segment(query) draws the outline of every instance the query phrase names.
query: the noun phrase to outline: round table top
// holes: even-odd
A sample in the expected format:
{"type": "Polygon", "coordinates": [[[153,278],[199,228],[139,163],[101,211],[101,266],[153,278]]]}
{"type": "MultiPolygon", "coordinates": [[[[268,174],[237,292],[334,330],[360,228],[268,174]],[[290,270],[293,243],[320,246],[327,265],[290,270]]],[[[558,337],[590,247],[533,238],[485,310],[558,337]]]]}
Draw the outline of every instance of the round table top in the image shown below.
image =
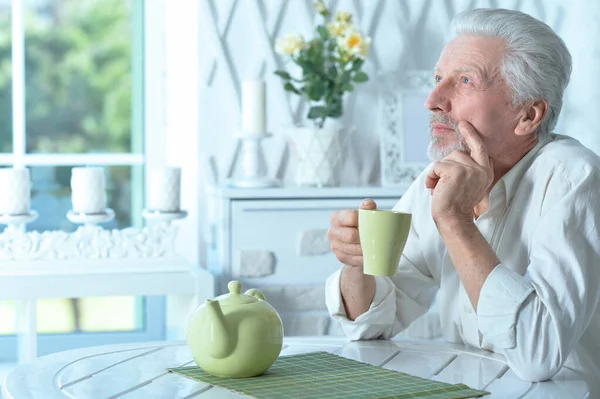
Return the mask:
{"type": "MultiPolygon", "coordinates": [[[[67,351],[44,356],[16,368],[4,381],[2,393],[9,399],[25,399],[92,398],[96,399],[137,398],[208,398],[229,399],[240,398],[239,395],[168,372],[165,368],[195,364],[185,342],[148,342],[142,343],[99,346],[67,351]]],[[[448,344],[443,342],[400,338],[389,341],[349,341],[341,337],[293,337],[285,339],[281,356],[308,352],[325,351],[366,363],[422,377],[453,384],[463,383],[472,388],[486,390],[492,393],[485,398],[590,398],[590,388],[583,378],[570,370],[564,369],[550,381],[539,383],[526,382],[518,378],[508,367],[502,356],[461,345],[448,344]]]]}

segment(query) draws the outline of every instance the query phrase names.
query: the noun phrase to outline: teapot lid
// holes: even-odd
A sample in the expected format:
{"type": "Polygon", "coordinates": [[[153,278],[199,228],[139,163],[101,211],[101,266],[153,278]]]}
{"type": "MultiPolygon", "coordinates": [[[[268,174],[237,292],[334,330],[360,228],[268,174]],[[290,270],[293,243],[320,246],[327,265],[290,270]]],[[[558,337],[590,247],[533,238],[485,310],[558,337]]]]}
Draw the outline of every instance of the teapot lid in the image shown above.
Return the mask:
{"type": "Polygon", "coordinates": [[[222,295],[217,298],[222,305],[232,306],[238,305],[254,303],[258,302],[260,300],[265,300],[264,296],[260,290],[254,289],[247,290],[246,293],[241,293],[242,284],[238,281],[232,281],[228,283],[229,294],[222,295]]]}

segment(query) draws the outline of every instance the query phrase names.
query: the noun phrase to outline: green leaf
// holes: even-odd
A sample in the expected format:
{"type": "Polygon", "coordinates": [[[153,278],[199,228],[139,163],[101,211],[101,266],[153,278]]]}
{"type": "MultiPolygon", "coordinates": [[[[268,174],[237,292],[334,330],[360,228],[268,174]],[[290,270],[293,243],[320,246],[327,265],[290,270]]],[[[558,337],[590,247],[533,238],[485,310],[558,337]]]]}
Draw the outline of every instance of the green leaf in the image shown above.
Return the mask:
{"type": "Polygon", "coordinates": [[[337,77],[337,69],[334,65],[330,65],[328,72],[329,78],[333,80],[337,77]]]}
{"type": "Polygon", "coordinates": [[[273,73],[276,75],[284,79],[288,79],[287,80],[291,79],[291,77],[289,73],[285,71],[281,70],[277,70],[273,73]]]}
{"type": "Polygon", "coordinates": [[[323,26],[321,25],[317,27],[318,32],[323,40],[328,40],[329,38],[329,33],[327,29],[323,26]]]}
{"type": "Polygon", "coordinates": [[[367,74],[361,71],[358,72],[357,71],[353,78],[353,81],[358,83],[363,82],[365,82],[369,79],[367,74]]]}
{"type": "Polygon", "coordinates": [[[319,77],[326,77],[324,70],[324,62],[322,58],[319,59],[316,55],[315,58],[308,58],[303,60],[299,60],[298,64],[303,70],[304,78],[309,78],[309,80],[312,76],[319,77]]]}
{"type": "Polygon", "coordinates": [[[289,82],[287,82],[286,84],[285,82],[284,89],[287,91],[289,91],[299,95],[301,94],[300,91],[289,82]]]}
{"type": "Polygon", "coordinates": [[[327,116],[334,118],[338,118],[342,116],[342,105],[341,103],[337,103],[335,104],[330,104],[327,108],[327,116]]]}
{"type": "Polygon", "coordinates": [[[322,58],[323,52],[323,42],[320,41],[316,39],[315,39],[310,42],[310,44],[307,53],[308,57],[312,60],[314,60],[319,57],[322,58]]]}
{"type": "Polygon", "coordinates": [[[348,91],[350,92],[354,90],[354,86],[352,84],[348,83],[344,83],[342,86],[343,90],[348,91]]]}
{"type": "Polygon", "coordinates": [[[361,68],[364,63],[364,60],[360,59],[356,59],[353,63],[352,68],[352,70],[357,71],[361,68]]]}
{"type": "Polygon", "coordinates": [[[313,80],[306,86],[305,91],[310,100],[314,101],[318,101],[322,98],[325,93],[325,83],[318,79],[313,80]]]}
{"type": "Polygon", "coordinates": [[[314,106],[310,108],[308,115],[308,119],[313,119],[322,118],[328,115],[328,111],[325,107],[321,106],[314,106]]]}
{"type": "Polygon", "coordinates": [[[342,76],[341,80],[342,84],[347,83],[350,81],[351,73],[351,71],[344,71],[342,75],[342,76]]]}

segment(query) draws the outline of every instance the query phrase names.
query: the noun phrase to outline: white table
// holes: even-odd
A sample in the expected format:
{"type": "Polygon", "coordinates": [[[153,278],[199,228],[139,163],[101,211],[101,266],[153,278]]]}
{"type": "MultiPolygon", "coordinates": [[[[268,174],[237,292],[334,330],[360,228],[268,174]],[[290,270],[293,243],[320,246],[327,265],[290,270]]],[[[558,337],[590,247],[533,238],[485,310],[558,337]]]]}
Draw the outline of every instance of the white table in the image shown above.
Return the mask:
{"type": "MultiPolygon", "coordinates": [[[[159,342],[100,346],[63,352],[42,357],[15,369],[6,379],[3,385],[3,393],[7,399],[25,399],[36,398],[51,399],[66,398],[123,399],[142,398],[201,398],[235,399],[238,395],[167,372],[165,368],[193,364],[191,355],[185,342],[168,343],[159,342]]],[[[563,399],[578,398],[590,398],[589,385],[577,374],[564,369],[551,381],[540,383],[531,383],[520,380],[506,365],[502,356],[465,347],[436,341],[401,339],[390,341],[370,341],[350,342],[338,337],[295,337],[286,339],[282,355],[319,351],[325,351],[371,364],[449,383],[464,383],[473,388],[489,390],[492,394],[484,398],[558,398],[563,399]]]]}

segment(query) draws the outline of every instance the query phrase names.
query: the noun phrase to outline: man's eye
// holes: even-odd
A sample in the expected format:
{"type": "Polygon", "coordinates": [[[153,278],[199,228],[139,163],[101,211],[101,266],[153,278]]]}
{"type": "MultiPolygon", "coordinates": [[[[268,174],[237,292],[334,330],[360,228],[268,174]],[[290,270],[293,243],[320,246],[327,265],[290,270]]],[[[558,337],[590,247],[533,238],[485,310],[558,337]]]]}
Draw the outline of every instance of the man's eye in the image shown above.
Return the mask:
{"type": "Polygon", "coordinates": [[[462,79],[462,83],[463,83],[467,84],[471,82],[469,78],[468,77],[464,77],[463,75],[462,79]]]}
{"type": "Polygon", "coordinates": [[[441,82],[442,78],[441,76],[437,75],[434,78],[435,82],[437,83],[441,82]]]}

